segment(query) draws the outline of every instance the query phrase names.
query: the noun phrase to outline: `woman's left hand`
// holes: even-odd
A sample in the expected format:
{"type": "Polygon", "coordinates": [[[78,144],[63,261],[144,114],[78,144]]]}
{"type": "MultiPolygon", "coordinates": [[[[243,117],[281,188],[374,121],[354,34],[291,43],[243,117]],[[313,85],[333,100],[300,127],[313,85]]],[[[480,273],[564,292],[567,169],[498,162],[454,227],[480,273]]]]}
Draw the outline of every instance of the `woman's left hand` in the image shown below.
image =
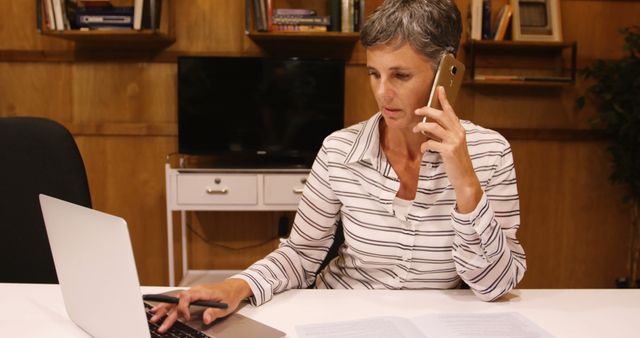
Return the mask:
{"type": "Polygon", "coordinates": [[[426,106],[416,110],[414,114],[428,118],[425,122],[419,122],[412,131],[422,133],[429,138],[420,146],[423,153],[429,150],[439,153],[443,159],[447,175],[456,193],[457,208],[459,213],[467,213],[473,211],[482,197],[482,190],[470,158],[466,140],[466,132],[446,97],[445,89],[439,85],[437,92],[438,98],[443,110],[431,108],[426,106]]]}

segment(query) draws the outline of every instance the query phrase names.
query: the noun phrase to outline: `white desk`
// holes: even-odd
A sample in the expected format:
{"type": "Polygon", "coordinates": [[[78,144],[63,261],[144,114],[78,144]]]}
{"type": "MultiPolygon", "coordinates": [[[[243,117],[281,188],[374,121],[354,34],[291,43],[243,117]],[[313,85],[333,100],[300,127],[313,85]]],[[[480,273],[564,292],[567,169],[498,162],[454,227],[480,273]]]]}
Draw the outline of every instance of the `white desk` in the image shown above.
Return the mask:
{"type": "MultiPolygon", "coordinates": [[[[515,290],[506,300],[490,303],[481,302],[468,290],[389,291],[345,290],[294,290],[275,296],[273,300],[260,307],[245,306],[238,312],[286,332],[291,337],[295,337],[295,325],[357,319],[385,315],[413,317],[423,314],[442,312],[454,313],[469,312],[479,313],[500,312],[519,312],[538,325],[557,337],[640,337],[640,289],[567,290],[557,289],[553,290],[515,290]]],[[[0,335],[8,337],[88,337],[70,321],[65,311],[58,285],[0,284],[2,299],[0,310],[0,335]]],[[[162,292],[171,288],[144,287],[143,292],[162,292]]]]}

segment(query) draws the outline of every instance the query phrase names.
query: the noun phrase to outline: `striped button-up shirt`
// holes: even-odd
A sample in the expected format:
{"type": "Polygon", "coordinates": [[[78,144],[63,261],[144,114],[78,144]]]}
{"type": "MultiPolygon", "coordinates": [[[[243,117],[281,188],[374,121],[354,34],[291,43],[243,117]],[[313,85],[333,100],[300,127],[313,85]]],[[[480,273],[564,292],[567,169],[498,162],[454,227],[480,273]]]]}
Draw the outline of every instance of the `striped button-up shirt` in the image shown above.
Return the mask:
{"type": "Polygon", "coordinates": [[[283,241],[279,248],[235,277],[248,282],[254,295],[249,299],[256,306],[271,299],[273,295],[291,288],[305,288],[315,281],[318,288],[403,289],[441,289],[458,287],[462,278],[481,300],[493,300],[510,291],[521,280],[526,269],[525,254],[516,236],[520,220],[515,171],[509,143],[497,132],[463,121],[470,156],[484,193],[475,210],[466,214],[457,213],[455,193],[448,179],[441,156],[434,152],[426,152],[422,159],[416,195],[407,211],[406,218],[397,216],[392,206],[400,185],[399,179],[381,149],[379,127],[382,118],[379,112],[368,120],[333,133],[325,139],[313,165],[300,201],[289,238],[283,241]],[[317,271],[331,245],[339,220],[343,225],[345,241],[335,259],[321,272],[317,271]]]}

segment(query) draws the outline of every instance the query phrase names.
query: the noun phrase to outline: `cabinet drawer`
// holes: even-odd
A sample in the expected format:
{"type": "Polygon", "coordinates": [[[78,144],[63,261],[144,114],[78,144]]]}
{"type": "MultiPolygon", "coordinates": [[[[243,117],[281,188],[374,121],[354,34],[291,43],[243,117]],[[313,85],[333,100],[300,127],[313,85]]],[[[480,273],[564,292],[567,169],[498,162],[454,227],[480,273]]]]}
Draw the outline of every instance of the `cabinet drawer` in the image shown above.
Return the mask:
{"type": "Polygon", "coordinates": [[[238,204],[246,205],[257,204],[257,175],[232,175],[224,174],[220,175],[212,174],[194,174],[190,175],[180,175],[177,179],[177,204],[219,204],[223,205],[238,204]]]}
{"type": "Polygon", "coordinates": [[[282,204],[297,205],[301,196],[306,180],[307,174],[291,175],[264,175],[264,204],[282,204]]]}

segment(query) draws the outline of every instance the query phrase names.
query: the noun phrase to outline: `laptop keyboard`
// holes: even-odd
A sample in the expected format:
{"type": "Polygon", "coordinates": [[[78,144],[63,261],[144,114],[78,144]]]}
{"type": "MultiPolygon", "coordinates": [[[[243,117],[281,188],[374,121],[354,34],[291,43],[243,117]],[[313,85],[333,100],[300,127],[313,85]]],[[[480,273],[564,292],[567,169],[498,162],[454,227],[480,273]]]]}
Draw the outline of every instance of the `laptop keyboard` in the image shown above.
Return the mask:
{"type": "MultiPolygon", "coordinates": [[[[155,323],[148,321],[148,322],[151,335],[151,337],[161,337],[190,338],[192,337],[197,338],[208,338],[209,336],[177,320],[170,329],[166,333],[162,334],[157,332],[159,325],[155,323]]],[[[148,320],[150,319],[153,314],[149,310],[153,307],[145,302],[145,307],[148,320]]]]}

